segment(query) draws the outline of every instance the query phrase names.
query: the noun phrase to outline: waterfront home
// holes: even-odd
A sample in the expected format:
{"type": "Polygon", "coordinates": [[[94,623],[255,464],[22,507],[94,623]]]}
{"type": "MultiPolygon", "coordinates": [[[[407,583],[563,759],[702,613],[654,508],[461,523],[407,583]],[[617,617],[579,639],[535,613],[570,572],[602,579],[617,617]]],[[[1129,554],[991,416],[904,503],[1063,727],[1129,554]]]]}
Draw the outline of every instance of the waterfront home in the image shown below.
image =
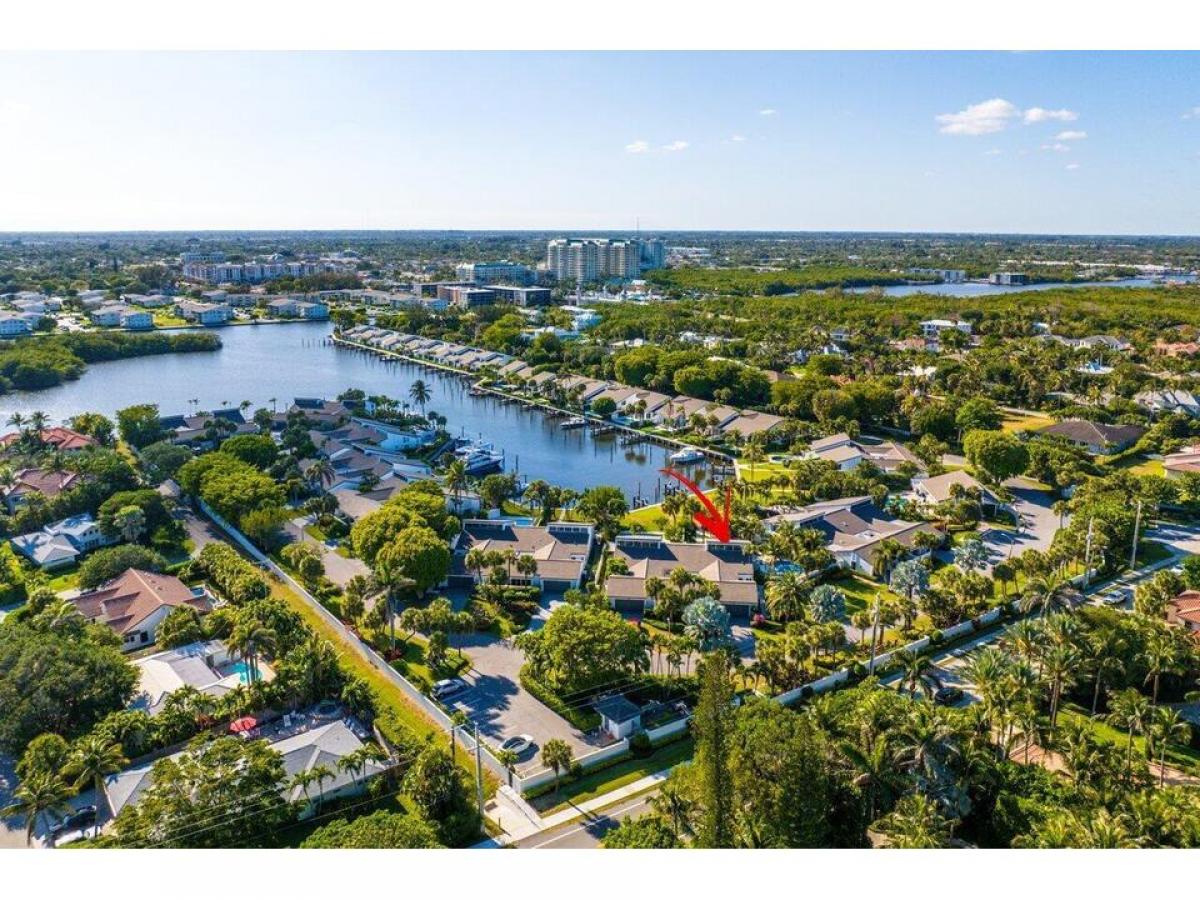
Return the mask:
{"type": "Polygon", "coordinates": [[[92,309],[101,306],[105,301],[108,296],[108,291],[100,289],[91,289],[78,292],[76,296],[77,301],[86,309],[92,309]]]}
{"type": "Polygon", "coordinates": [[[353,522],[376,511],[405,483],[401,480],[396,478],[381,479],[381,483],[367,492],[351,488],[338,488],[329,492],[337,502],[339,513],[344,519],[353,522]]]}
{"type": "Polygon", "coordinates": [[[153,317],[152,313],[123,304],[108,304],[100,307],[89,314],[93,323],[101,327],[122,327],[128,330],[144,330],[153,328],[153,317]]]}
{"type": "Polygon", "coordinates": [[[116,543],[118,538],[106,536],[90,514],[85,513],[67,518],[44,526],[41,530],[14,537],[10,542],[14,549],[40,568],[49,570],[73,564],[83,554],[103,546],[116,543]]]}
{"type": "Polygon", "coordinates": [[[13,472],[13,482],[3,489],[4,502],[9,512],[13,513],[28,500],[30,495],[36,493],[51,499],[81,483],[83,477],[77,473],[63,470],[46,471],[41,469],[27,468],[13,472]]]}
{"type": "MultiPolygon", "coordinates": [[[[134,660],[132,664],[138,671],[139,680],[136,693],[128,708],[144,711],[153,717],[161,711],[168,696],[186,686],[217,700],[248,681],[246,662],[240,660],[219,640],[196,642],[134,660]]],[[[270,665],[260,660],[257,665],[260,682],[273,681],[274,672],[270,665]]]]}
{"type": "Polygon", "coordinates": [[[598,396],[609,387],[609,383],[579,375],[559,376],[557,383],[567,397],[574,399],[580,403],[586,405],[598,396]]]}
{"type": "Polygon", "coordinates": [[[813,503],[797,511],[774,515],[764,520],[765,527],[772,531],[784,522],[800,528],[816,529],[825,536],[827,546],[839,566],[870,575],[875,574],[876,560],[881,546],[887,541],[897,542],[910,551],[910,555],[921,555],[928,552],[917,547],[917,535],[928,534],[941,538],[941,532],[929,523],[899,520],[877,507],[868,495],[813,503]]]}
{"type": "Polygon", "coordinates": [[[171,434],[169,440],[176,444],[197,447],[214,447],[227,437],[239,434],[251,434],[258,433],[258,427],[253,423],[247,422],[239,409],[219,409],[211,412],[200,412],[193,415],[174,415],[160,418],[160,427],[171,434]]]}
{"type": "Polygon", "coordinates": [[[214,326],[226,324],[233,315],[232,310],[226,303],[204,303],[191,300],[181,300],[176,305],[176,311],[179,316],[187,321],[207,326],[214,326]]]}
{"type": "Polygon", "coordinates": [[[311,424],[315,424],[319,428],[331,428],[344,423],[350,418],[350,411],[341,401],[316,398],[301,398],[297,397],[287,411],[288,416],[300,414],[311,424]]]}
{"type": "Polygon", "coordinates": [[[786,422],[784,418],[763,412],[748,410],[743,412],[737,417],[721,426],[721,432],[726,435],[745,440],[758,435],[764,436],[768,442],[772,439],[776,430],[786,422]]]}
{"type": "Polygon", "coordinates": [[[269,312],[273,315],[280,317],[320,320],[329,318],[329,307],[324,303],[286,297],[270,300],[266,305],[269,312]]]}
{"type": "MultiPolygon", "coordinates": [[[[39,439],[42,445],[50,447],[64,454],[72,454],[77,453],[97,445],[97,441],[93,438],[63,426],[54,426],[40,430],[39,439]]],[[[7,449],[19,441],[21,435],[17,431],[0,436],[0,449],[7,449]]]]}
{"type": "Polygon", "coordinates": [[[132,304],[149,309],[161,308],[174,304],[174,298],[161,294],[152,294],[148,295],[140,294],[121,294],[121,300],[126,303],[132,304]]]}
{"type": "Polygon", "coordinates": [[[487,552],[512,550],[518,557],[530,557],[536,561],[536,570],[530,576],[519,572],[515,565],[508,569],[509,582],[516,584],[529,584],[548,592],[561,592],[573,588],[580,588],[594,542],[594,528],[591,524],[558,522],[543,526],[521,525],[505,519],[467,519],[462,522],[462,530],[456,543],[450,579],[460,584],[473,582],[478,575],[466,568],[466,556],[472,548],[487,552]]]}
{"type": "Polygon", "coordinates": [[[760,609],[760,590],[754,579],[754,569],[747,541],[721,542],[710,540],[694,543],[673,542],[656,533],[628,533],[617,536],[612,546],[612,556],[628,574],[610,574],[605,581],[605,591],[613,608],[623,613],[641,615],[653,609],[654,601],[647,593],[646,582],[653,577],[666,579],[674,569],[682,568],[711,582],[719,595],[719,600],[732,616],[745,620],[760,609]]]}
{"type": "Polygon", "coordinates": [[[984,508],[999,509],[1002,504],[994,494],[966,471],[960,470],[951,470],[940,475],[928,477],[914,477],[911,482],[913,492],[919,502],[931,506],[962,497],[977,497],[984,508]]]}
{"type": "Polygon", "coordinates": [[[834,463],[840,471],[850,471],[864,461],[872,463],[884,472],[894,473],[901,465],[909,464],[920,470],[925,467],[912,452],[898,444],[886,441],[874,444],[856,441],[843,432],[812,441],[807,456],[834,463]]]}
{"type": "Polygon", "coordinates": [[[1133,400],[1140,406],[1153,413],[1182,413],[1192,417],[1200,416],[1200,400],[1190,391],[1179,389],[1164,389],[1160,390],[1147,390],[1134,395],[1133,400]]]}
{"type": "Polygon", "coordinates": [[[621,424],[634,425],[648,423],[657,424],[662,421],[664,409],[671,403],[671,397],[658,392],[638,389],[632,391],[622,399],[617,401],[617,409],[612,418],[621,424]]]}
{"type": "Polygon", "coordinates": [[[1136,443],[1145,432],[1146,428],[1136,425],[1112,425],[1080,419],[1067,419],[1041,429],[1037,433],[1060,438],[1071,444],[1081,448],[1093,455],[1108,455],[1120,452],[1136,443]]]}
{"type": "Polygon", "coordinates": [[[497,374],[501,377],[505,379],[511,380],[517,377],[526,378],[532,370],[530,366],[522,360],[517,359],[513,359],[498,369],[497,374]]]}
{"type": "Polygon", "coordinates": [[[709,428],[721,429],[740,415],[738,410],[712,402],[684,396],[678,396],[673,399],[668,409],[664,412],[663,426],[677,430],[685,430],[693,427],[693,417],[700,416],[706,420],[705,431],[709,428]]]}
{"type": "Polygon", "coordinates": [[[170,612],[179,607],[189,607],[205,614],[213,609],[213,600],[203,587],[191,588],[174,576],[130,568],[120,575],[95,589],[77,595],[70,600],[89,621],[107,625],[122,638],[122,649],[128,652],[154,643],[157,628],[170,612]]]}
{"type": "MultiPolygon", "coordinates": [[[[348,798],[364,792],[370,779],[387,770],[387,765],[365,760],[362,770],[352,771],[337,764],[373,739],[370,729],[332,703],[327,702],[305,712],[288,714],[267,723],[255,726],[246,737],[265,740],[270,748],[282,756],[285,778],[282,793],[286,800],[302,805],[301,819],[314,815],[317,802],[348,798]],[[321,766],[333,775],[308,790],[312,797],[294,780],[296,775],[321,766]]],[[[158,759],[149,759],[119,773],[107,776],[104,785],[105,796],[114,815],[139,800],[153,781],[153,768],[158,759]]],[[[177,761],[186,751],[180,751],[166,758],[177,761]]]]}

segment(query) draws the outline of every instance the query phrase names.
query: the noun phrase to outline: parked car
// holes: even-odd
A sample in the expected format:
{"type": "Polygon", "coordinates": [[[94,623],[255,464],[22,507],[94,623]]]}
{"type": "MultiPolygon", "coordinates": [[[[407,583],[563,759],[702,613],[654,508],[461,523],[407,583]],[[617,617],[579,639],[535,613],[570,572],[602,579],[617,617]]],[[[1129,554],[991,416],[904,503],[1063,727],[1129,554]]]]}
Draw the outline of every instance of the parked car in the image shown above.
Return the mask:
{"type": "Polygon", "coordinates": [[[933,698],[936,703],[945,705],[954,703],[963,698],[963,691],[959,688],[955,686],[946,686],[938,689],[935,693],[933,698]]]}
{"type": "Polygon", "coordinates": [[[531,736],[525,734],[521,734],[508,738],[501,743],[500,750],[509,751],[519,755],[527,751],[533,744],[533,740],[531,736]]]}
{"type": "Polygon", "coordinates": [[[1134,595],[1134,590],[1131,588],[1119,588],[1105,595],[1103,599],[1106,604],[1114,606],[1124,605],[1127,601],[1131,600],[1134,595]]]}
{"type": "Polygon", "coordinates": [[[50,835],[55,838],[67,832],[80,830],[95,824],[97,816],[97,808],[94,804],[79,808],[51,825],[49,831],[50,835]]]}
{"type": "Polygon", "coordinates": [[[442,679],[435,683],[432,689],[432,693],[435,698],[439,700],[444,700],[454,696],[466,690],[468,686],[462,679],[458,678],[442,679]]]}

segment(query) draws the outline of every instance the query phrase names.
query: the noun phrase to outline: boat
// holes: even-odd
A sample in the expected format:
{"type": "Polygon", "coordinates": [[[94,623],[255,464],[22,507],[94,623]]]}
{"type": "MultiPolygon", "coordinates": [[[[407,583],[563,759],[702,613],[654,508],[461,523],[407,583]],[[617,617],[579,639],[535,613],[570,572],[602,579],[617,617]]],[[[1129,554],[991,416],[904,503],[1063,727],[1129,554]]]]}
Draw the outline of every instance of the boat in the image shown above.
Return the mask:
{"type": "Polygon", "coordinates": [[[458,447],[453,451],[455,456],[465,464],[468,474],[477,475],[503,468],[504,454],[489,443],[468,443],[458,447]]]}
{"type": "Polygon", "coordinates": [[[584,427],[587,425],[587,421],[584,417],[578,416],[569,418],[560,423],[559,427],[563,429],[576,429],[584,427]]]}
{"type": "Polygon", "coordinates": [[[669,458],[671,462],[679,464],[688,464],[703,461],[706,455],[699,449],[693,447],[689,447],[677,451],[671,454],[669,458]]]}

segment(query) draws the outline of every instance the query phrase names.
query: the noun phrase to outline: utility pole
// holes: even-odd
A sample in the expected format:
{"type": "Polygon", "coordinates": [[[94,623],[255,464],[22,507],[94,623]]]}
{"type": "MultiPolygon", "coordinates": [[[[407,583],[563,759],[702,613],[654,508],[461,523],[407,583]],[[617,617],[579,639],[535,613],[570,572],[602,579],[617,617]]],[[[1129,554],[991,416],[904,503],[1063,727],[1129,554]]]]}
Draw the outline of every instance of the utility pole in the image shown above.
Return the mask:
{"type": "Polygon", "coordinates": [[[1131,572],[1136,569],[1136,562],[1139,534],[1141,514],[1142,514],[1143,501],[1138,500],[1137,507],[1131,552],[1130,565],[1131,572]]]}
{"type": "Polygon", "coordinates": [[[877,592],[874,597],[874,603],[872,633],[871,653],[868,670],[870,675],[874,674],[876,652],[878,631],[880,620],[880,594],[877,592]]]}
{"type": "Polygon", "coordinates": [[[1084,587],[1085,589],[1090,585],[1091,554],[1093,535],[1094,518],[1089,519],[1086,538],[1085,557],[1084,587]]]}
{"type": "Polygon", "coordinates": [[[484,795],[482,775],[482,755],[481,746],[477,723],[473,723],[474,728],[473,735],[475,744],[476,777],[477,799],[477,808],[481,821],[484,815],[484,795]]]}

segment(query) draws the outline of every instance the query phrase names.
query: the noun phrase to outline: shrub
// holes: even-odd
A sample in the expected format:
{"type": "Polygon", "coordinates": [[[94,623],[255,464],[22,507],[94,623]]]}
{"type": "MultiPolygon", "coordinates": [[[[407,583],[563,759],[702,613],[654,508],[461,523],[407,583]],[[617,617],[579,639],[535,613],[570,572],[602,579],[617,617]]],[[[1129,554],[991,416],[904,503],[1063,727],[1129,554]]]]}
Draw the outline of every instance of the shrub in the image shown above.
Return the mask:
{"type": "Polygon", "coordinates": [[[161,573],[167,566],[167,560],[156,551],[137,545],[120,545],[101,549],[92,554],[81,566],[79,572],[79,586],[84,589],[91,589],[121,574],[131,567],[161,573]]]}
{"type": "Polygon", "coordinates": [[[649,756],[653,751],[652,743],[648,735],[644,732],[638,732],[629,739],[629,748],[631,753],[636,757],[643,758],[649,756]]]}

